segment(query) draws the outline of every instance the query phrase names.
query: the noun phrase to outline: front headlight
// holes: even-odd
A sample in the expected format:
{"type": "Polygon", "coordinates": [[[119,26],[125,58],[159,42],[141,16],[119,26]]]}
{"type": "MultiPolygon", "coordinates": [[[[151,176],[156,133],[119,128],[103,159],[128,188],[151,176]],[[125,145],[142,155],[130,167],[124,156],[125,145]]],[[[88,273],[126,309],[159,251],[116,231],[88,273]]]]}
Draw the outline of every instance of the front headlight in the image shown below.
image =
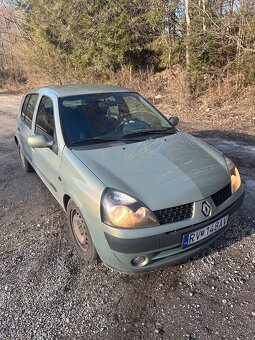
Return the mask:
{"type": "Polygon", "coordinates": [[[102,196],[101,203],[101,218],[103,222],[107,224],[115,227],[128,228],[150,227],[160,225],[156,217],[152,211],[144,204],[140,201],[122,192],[110,188],[105,190],[102,196]]]}
{"type": "Polygon", "coordinates": [[[234,194],[239,188],[241,184],[241,180],[239,172],[237,168],[233,162],[232,161],[232,160],[225,156],[225,160],[229,170],[231,178],[231,184],[232,194],[234,194]]]}

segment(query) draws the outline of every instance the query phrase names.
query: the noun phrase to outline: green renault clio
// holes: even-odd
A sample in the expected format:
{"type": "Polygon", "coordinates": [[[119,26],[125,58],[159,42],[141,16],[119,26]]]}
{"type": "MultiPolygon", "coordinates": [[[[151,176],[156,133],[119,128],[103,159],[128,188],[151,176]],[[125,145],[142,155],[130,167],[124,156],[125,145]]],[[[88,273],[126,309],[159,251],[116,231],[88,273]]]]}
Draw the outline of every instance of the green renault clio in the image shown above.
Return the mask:
{"type": "Polygon", "coordinates": [[[156,108],[137,93],[121,87],[88,85],[78,86],[57,86],[41,88],[31,91],[23,97],[15,134],[15,141],[18,146],[22,167],[26,172],[35,171],[62,207],[66,211],[71,239],[80,255],[89,261],[99,258],[109,267],[122,272],[141,272],[172,264],[180,263],[190,256],[209,246],[216,238],[222,237],[225,230],[232,225],[244,198],[244,191],[238,170],[232,161],[220,152],[198,139],[177,129],[178,117],[172,117],[168,120],[156,108]]]}

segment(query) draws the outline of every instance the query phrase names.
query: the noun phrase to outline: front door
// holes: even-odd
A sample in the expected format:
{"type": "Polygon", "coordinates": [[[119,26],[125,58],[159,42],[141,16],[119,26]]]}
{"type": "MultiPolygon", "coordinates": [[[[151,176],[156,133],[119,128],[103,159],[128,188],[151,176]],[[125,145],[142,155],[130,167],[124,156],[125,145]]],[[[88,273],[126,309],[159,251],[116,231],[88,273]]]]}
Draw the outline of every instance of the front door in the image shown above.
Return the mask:
{"type": "Polygon", "coordinates": [[[33,148],[33,155],[34,165],[38,174],[49,189],[56,198],[61,202],[63,197],[63,191],[61,183],[59,176],[59,170],[61,159],[61,153],[59,149],[57,136],[56,134],[53,101],[49,96],[43,96],[40,101],[38,108],[35,124],[35,134],[38,135],[38,134],[43,135],[49,140],[53,140],[53,145],[50,149],[49,147],[43,148],[33,148]]]}
{"type": "Polygon", "coordinates": [[[19,136],[20,144],[21,147],[26,159],[31,163],[32,163],[32,150],[27,141],[29,137],[33,135],[32,128],[32,122],[34,113],[39,95],[37,94],[28,94],[25,99],[23,103],[21,111],[20,118],[18,121],[18,127],[17,132],[19,136]]]}

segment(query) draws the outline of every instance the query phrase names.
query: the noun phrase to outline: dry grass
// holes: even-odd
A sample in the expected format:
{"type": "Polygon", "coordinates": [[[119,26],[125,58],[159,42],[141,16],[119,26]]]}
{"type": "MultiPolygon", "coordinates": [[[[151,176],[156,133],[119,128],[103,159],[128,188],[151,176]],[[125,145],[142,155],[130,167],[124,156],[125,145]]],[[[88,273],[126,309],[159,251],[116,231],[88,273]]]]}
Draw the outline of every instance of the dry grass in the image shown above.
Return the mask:
{"type": "MultiPolygon", "coordinates": [[[[213,84],[207,91],[190,95],[187,91],[185,75],[184,71],[177,67],[172,72],[168,70],[159,73],[147,72],[132,72],[128,69],[123,69],[116,73],[111,74],[109,78],[103,83],[122,86],[139,92],[161,110],[165,115],[169,116],[178,115],[182,121],[204,124],[209,129],[220,129],[231,130],[255,134],[255,87],[236,90],[234,79],[227,79],[219,81],[213,84]]],[[[19,92],[23,93],[27,90],[36,87],[52,84],[49,79],[37,77],[37,80],[31,80],[24,85],[11,81],[5,83],[4,92],[19,92]]],[[[93,84],[102,83],[99,77],[91,76],[82,77],[78,79],[69,74],[64,84],[69,84],[82,83],[93,84]]]]}

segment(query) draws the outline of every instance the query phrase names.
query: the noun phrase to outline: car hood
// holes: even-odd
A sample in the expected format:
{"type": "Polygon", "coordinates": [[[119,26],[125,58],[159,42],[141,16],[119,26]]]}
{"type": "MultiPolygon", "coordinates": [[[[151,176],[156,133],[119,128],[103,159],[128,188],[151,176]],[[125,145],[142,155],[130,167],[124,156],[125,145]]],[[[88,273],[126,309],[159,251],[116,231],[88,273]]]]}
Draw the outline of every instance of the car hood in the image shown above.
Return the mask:
{"type": "Polygon", "coordinates": [[[219,190],[230,182],[229,174],[222,154],[217,151],[205,143],[188,134],[181,132],[155,139],[149,139],[145,141],[127,144],[121,144],[112,143],[111,146],[105,147],[101,145],[93,150],[80,147],[72,150],[75,155],[108,187],[114,188],[125,192],[134,196],[142,201],[146,204],[153,210],[161,209],[201,200],[210,196],[219,190]]]}

